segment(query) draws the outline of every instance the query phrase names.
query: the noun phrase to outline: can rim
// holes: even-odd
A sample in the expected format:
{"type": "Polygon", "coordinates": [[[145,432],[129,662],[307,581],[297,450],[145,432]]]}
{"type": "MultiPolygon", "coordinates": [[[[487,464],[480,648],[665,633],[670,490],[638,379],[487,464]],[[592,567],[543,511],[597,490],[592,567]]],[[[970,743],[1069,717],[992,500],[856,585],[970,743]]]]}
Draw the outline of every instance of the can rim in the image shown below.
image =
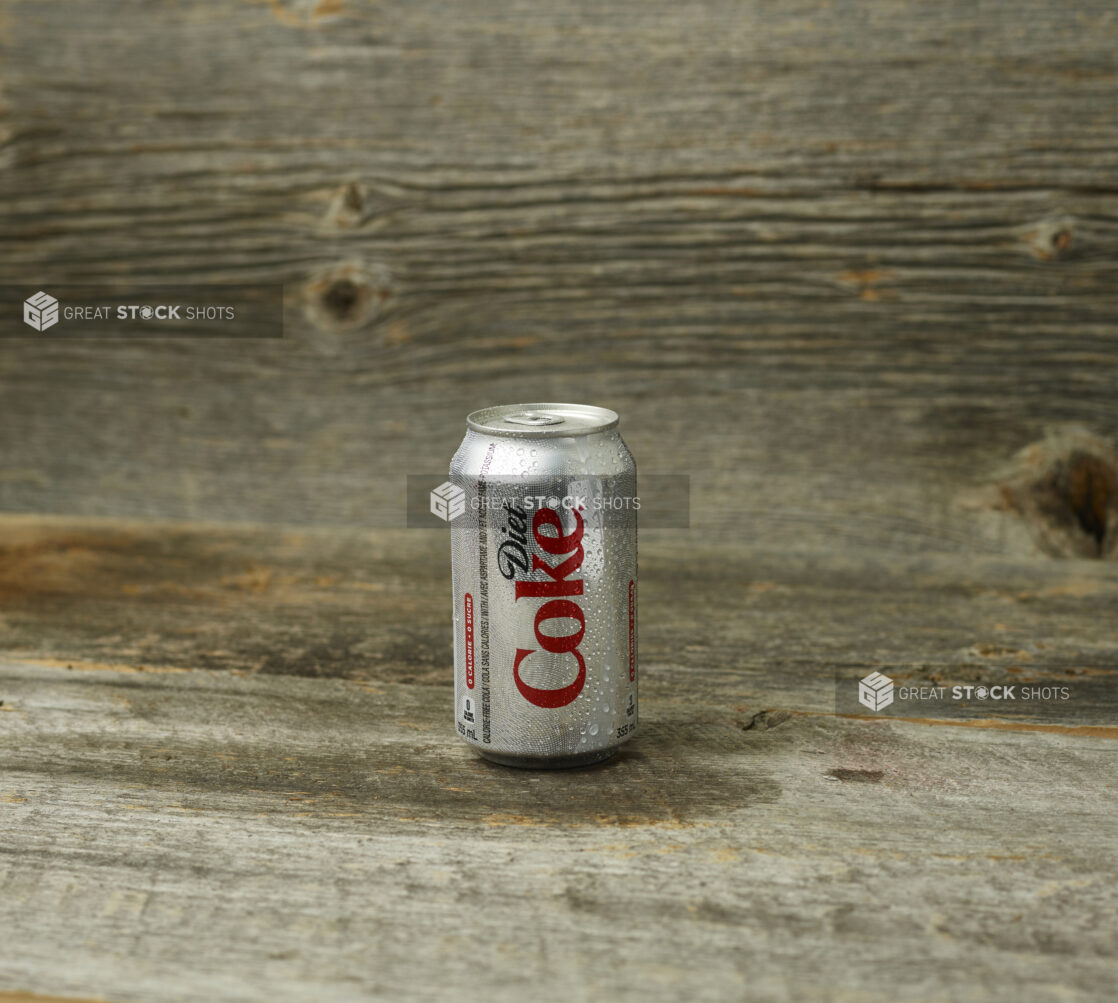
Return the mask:
{"type": "Polygon", "coordinates": [[[592,405],[549,402],[537,402],[492,406],[471,412],[467,417],[467,425],[472,430],[493,436],[516,438],[549,438],[583,436],[609,430],[619,425],[619,414],[609,409],[592,405]],[[497,424],[521,413],[559,418],[555,423],[526,424],[521,428],[511,428],[506,424],[497,424]],[[578,419],[577,423],[563,418],[578,419]]]}

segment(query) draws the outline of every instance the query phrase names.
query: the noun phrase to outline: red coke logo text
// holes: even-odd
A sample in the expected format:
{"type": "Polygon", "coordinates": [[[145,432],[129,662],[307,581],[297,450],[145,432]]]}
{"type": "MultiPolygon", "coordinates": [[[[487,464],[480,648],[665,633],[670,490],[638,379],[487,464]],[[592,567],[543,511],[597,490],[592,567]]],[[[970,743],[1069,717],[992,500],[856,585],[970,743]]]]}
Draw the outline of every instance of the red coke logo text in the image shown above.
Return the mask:
{"type": "Polygon", "coordinates": [[[586,668],[579,646],[585,634],[585,617],[581,606],[575,598],[583,594],[584,582],[580,572],[584,557],[583,545],[584,521],[578,509],[572,511],[576,526],[566,534],[559,514],[551,508],[542,508],[533,513],[532,534],[537,545],[546,554],[556,559],[550,564],[536,553],[532,554],[532,571],[543,571],[547,577],[542,581],[516,580],[515,601],[523,599],[546,599],[537,611],[534,620],[535,637],[540,648],[552,654],[571,654],[577,667],[577,675],[570,684],[556,688],[537,688],[526,683],[520,673],[522,663],[539,649],[517,648],[513,669],[514,680],[521,695],[533,705],[544,708],[559,708],[572,703],[580,694],[585,684],[586,668]],[[560,635],[544,633],[541,627],[550,620],[574,620],[578,628],[572,633],[560,635]],[[555,532],[544,532],[548,527],[555,532]]]}

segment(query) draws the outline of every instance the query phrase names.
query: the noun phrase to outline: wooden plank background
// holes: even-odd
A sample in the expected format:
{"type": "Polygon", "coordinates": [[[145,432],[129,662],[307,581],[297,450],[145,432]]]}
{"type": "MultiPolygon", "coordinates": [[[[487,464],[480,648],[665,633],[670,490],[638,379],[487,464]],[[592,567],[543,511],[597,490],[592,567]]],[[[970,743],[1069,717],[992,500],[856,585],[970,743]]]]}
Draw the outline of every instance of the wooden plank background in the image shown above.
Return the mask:
{"type": "Polygon", "coordinates": [[[64,341],[1,322],[0,390],[0,999],[28,1003],[30,992],[124,1000],[492,999],[1108,999],[1118,978],[1113,860],[1118,571],[1118,19],[1113,3],[663,0],[381,0],[0,0],[0,285],[27,294],[67,283],[282,283],[286,318],[282,340],[64,341]],[[446,535],[403,529],[405,475],[444,470],[473,407],[536,398],[614,406],[642,472],[690,474],[692,528],[641,534],[641,734],[611,767],[553,776],[503,771],[475,758],[450,731],[446,535]],[[857,720],[836,712],[835,691],[873,668],[903,683],[1067,684],[1076,694],[1067,710],[857,720]]]}
{"type": "Polygon", "coordinates": [[[1046,544],[1008,518],[1003,496],[982,492],[1021,449],[1072,428],[1112,449],[1118,432],[1118,66],[1113,5],[924,3],[554,2],[381,3],[356,1],[7,3],[0,21],[0,267],[8,283],[38,287],[66,281],[284,282],[288,335],[280,342],[72,343],[39,336],[5,343],[0,358],[0,507],[12,511],[306,524],[401,525],[404,474],[444,469],[470,408],[508,400],[571,399],[615,406],[642,470],[693,474],[695,524],[754,533],[778,546],[828,546],[1078,553],[1075,539],[1046,544]]]}

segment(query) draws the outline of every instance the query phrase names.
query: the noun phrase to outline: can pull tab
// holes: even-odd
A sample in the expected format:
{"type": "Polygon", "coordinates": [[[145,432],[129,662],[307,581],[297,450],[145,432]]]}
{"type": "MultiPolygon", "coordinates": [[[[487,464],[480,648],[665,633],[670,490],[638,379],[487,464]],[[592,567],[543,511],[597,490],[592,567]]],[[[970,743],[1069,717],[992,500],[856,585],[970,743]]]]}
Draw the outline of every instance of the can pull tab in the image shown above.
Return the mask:
{"type": "Polygon", "coordinates": [[[505,416],[505,420],[510,423],[529,426],[544,426],[560,424],[565,420],[559,416],[530,411],[525,411],[505,416]]]}

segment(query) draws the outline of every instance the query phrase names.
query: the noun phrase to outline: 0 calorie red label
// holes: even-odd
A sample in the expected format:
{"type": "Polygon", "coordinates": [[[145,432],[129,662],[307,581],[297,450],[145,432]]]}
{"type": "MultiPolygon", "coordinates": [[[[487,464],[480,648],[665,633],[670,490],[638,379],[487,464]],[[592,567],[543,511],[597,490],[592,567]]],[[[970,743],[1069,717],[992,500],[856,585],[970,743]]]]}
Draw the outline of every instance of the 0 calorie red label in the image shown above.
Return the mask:
{"type": "Polygon", "coordinates": [[[630,579],[628,589],[628,620],[629,642],[629,682],[635,682],[635,581],[630,579]]]}
{"type": "Polygon", "coordinates": [[[466,593],[464,599],[465,651],[466,686],[470,689],[474,689],[475,685],[474,628],[474,610],[473,599],[471,593],[466,593]]]}

